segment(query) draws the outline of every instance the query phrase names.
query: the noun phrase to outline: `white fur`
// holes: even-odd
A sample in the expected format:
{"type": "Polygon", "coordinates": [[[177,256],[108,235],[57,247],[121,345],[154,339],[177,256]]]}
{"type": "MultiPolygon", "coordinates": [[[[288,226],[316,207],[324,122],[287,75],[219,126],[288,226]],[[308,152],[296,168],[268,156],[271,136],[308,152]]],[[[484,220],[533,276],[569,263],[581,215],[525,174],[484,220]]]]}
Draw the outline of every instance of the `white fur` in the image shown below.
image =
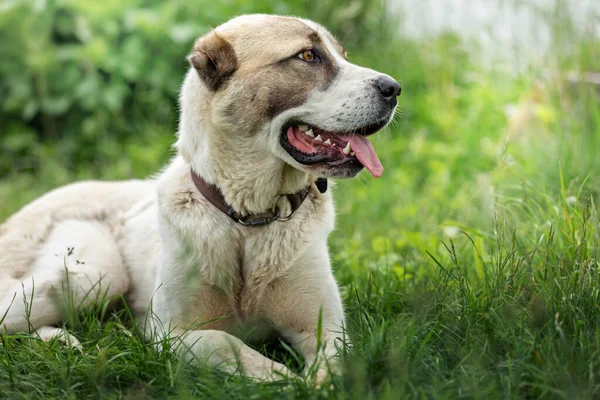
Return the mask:
{"type": "MultiPolygon", "coordinates": [[[[275,330],[305,357],[307,367],[316,362],[319,379],[324,379],[329,368],[337,370],[336,341],[343,339],[344,317],[339,291],[331,270],[326,240],[334,225],[334,209],[330,189],[322,195],[313,185],[308,197],[291,220],[257,228],[248,228],[235,223],[211,204],[198,192],[190,178],[190,168],[210,183],[218,185],[229,203],[240,213],[258,213],[270,209],[280,193],[292,193],[309,185],[316,178],[283,151],[278,142],[282,124],[293,116],[332,130],[358,127],[375,112],[358,100],[358,91],[379,73],[347,63],[323,36],[340,67],[342,76],[326,91],[311,94],[304,105],[284,112],[263,126],[256,135],[243,136],[231,131],[218,116],[219,100],[212,97],[193,69],[187,74],[181,92],[181,120],[177,144],[179,153],[156,180],[107,183],[86,182],[59,188],[25,207],[0,227],[0,315],[7,313],[2,325],[10,333],[32,329],[44,340],[65,333],[52,327],[63,320],[67,293],[80,305],[90,304],[96,297],[123,295],[148,336],[169,337],[185,357],[200,360],[228,372],[241,372],[259,379],[272,380],[291,373],[284,366],[268,359],[246,345],[244,341],[261,338],[275,330]],[[335,118],[342,106],[331,99],[347,99],[350,111],[344,119],[335,118]],[[319,317],[322,321],[322,347],[317,349],[319,317]],[[236,155],[231,145],[243,150],[243,156],[236,155]]],[[[233,19],[228,26],[242,23],[233,19]]]]}

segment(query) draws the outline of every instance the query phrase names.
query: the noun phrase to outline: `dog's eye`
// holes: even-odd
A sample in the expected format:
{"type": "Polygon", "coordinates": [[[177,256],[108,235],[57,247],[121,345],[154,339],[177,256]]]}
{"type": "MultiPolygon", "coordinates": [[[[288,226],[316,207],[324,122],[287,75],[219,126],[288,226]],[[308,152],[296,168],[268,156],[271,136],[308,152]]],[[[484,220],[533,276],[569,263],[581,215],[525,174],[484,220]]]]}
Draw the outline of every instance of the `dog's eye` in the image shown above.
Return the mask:
{"type": "Polygon", "coordinates": [[[297,57],[307,62],[312,62],[316,61],[316,57],[314,52],[311,50],[305,50],[297,55],[297,57]]]}

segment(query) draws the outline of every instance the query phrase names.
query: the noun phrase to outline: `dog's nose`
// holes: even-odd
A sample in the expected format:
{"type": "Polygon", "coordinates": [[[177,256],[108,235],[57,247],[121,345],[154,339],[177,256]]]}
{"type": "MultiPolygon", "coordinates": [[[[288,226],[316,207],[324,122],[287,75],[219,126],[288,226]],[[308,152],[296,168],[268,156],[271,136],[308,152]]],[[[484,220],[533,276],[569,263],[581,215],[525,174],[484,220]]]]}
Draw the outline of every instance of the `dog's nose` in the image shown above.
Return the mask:
{"type": "Polygon", "coordinates": [[[398,82],[391,78],[387,76],[382,76],[376,81],[376,85],[378,89],[384,98],[389,99],[393,99],[400,95],[401,91],[401,87],[398,82]]]}

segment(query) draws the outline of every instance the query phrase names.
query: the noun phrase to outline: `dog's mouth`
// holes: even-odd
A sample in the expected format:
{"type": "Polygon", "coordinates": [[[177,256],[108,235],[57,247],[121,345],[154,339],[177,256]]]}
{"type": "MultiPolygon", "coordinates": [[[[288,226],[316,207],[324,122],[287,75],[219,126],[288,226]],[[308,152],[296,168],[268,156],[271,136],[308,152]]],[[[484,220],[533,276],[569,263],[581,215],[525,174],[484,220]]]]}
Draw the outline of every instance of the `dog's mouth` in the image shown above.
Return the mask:
{"type": "Polygon", "coordinates": [[[381,129],[387,124],[387,120],[383,120],[376,123],[348,132],[335,132],[327,131],[318,127],[300,122],[293,122],[285,125],[282,131],[281,141],[284,148],[295,160],[304,165],[311,165],[325,163],[345,164],[363,166],[375,177],[380,177],[383,173],[383,167],[372,145],[366,137],[375,133],[381,129]]]}

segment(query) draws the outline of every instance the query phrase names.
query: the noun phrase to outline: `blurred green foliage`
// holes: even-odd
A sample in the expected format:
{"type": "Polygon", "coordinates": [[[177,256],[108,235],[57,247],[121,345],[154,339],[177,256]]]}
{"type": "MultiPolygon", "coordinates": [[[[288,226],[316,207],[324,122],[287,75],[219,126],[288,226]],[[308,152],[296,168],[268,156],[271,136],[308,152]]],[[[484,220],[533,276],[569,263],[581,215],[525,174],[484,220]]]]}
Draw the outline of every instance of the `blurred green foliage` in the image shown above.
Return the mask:
{"type": "Polygon", "coordinates": [[[0,144],[3,156],[0,160],[0,177],[10,172],[34,172],[42,167],[40,160],[49,152],[70,170],[83,166],[98,174],[104,162],[113,163],[125,145],[134,162],[156,164],[165,159],[165,153],[176,129],[178,89],[188,66],[185,57],[195,38],[234,15],[255,12],[305,15],[316,17],[344,38],[350,47],[362,45],[371,35],[367,33],[382,16],[382,8],[378,2],[362,0],[327,2],[313,0],[284,2],[235,0],[231,1],[157,1],[123,0],[94,1],[84,0],[4,1],[0,6],[0,144]]]}

